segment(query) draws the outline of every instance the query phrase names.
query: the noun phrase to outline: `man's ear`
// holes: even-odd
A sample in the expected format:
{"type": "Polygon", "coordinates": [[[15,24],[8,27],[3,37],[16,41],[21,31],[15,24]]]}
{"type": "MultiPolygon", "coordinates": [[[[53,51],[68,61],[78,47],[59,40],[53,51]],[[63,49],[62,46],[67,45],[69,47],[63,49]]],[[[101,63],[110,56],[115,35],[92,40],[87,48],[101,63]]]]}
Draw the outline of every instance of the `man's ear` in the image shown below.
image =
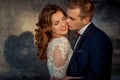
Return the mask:
{"type": "Polygon", "coordinates": [[[84,24],[88,24],[90,22],[90,18],[89,17],[85,17],[87,18],[84,18],[83,22],[84,24]]]}

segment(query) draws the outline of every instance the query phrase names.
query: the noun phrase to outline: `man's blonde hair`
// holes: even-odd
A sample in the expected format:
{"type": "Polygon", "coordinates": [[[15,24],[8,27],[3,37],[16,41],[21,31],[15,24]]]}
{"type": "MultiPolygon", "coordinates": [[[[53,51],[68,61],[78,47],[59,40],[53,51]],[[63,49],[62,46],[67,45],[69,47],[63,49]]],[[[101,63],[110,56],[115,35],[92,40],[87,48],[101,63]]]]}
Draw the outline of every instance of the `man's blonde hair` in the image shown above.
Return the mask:
{"type": "Polygon", "coordinates": [[[80,13],[79,17],[80,15],[81,19],[83,19],[87,17],[91,18],[90,19],[90,21],[91,21],[94,15],[94,6],[92,1],[90,0],[69,0],[68,7],[70,9],[74,9],[79,8],[81,13],[80,13]]]}

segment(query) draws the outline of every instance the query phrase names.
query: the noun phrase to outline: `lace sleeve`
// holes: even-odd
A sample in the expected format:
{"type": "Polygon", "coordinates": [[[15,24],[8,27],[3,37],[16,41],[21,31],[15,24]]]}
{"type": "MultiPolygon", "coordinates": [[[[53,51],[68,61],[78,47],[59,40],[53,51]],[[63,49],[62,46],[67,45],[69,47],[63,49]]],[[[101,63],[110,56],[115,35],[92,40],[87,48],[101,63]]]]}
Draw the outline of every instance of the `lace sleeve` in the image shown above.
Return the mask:
{"type": "Polygon", "coordinates": [[[58,45],[56,45],[54,49],[55,49],[54,52],[55,50],[54,55],[54,71],[53,76],[56,77],[61,78],[65,76],[66,75],[66,71],[68,63],[68,58],[69,46],[67,42],[63,42],[58,45]]]}

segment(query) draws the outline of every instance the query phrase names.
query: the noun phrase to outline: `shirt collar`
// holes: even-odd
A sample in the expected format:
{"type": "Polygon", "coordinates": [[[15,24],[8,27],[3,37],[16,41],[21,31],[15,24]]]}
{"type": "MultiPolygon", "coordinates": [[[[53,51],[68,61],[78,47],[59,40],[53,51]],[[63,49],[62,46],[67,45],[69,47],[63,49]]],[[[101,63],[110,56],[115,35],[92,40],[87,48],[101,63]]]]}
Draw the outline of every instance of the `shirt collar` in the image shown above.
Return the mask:
{"type": "Polygon", "coordinates": [[[90,21],[86,26],[79,30],[78,33],[80,33],[82,35],[86,29],[89,25],[90,24],[92,23],[90,21]]]}

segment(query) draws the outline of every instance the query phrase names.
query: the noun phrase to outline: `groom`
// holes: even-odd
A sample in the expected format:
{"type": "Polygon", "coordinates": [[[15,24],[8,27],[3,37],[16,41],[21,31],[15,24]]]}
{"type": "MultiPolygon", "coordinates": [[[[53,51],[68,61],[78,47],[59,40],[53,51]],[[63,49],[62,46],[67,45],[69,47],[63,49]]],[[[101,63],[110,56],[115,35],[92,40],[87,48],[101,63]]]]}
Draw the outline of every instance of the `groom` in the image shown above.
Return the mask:
{"type": "MultiPolygon", "coordinates": [[[[99,29],[92,23],[92,19],[94,14],[94,6],[91,0],[69,0],[67,11],[68,18],[67,19],[68,25],[70,30],[75,30],[77,31],[78,37],[74,46],[74,51],[68,66],[67,70],[66,75],[62,80],[110,80],[111,74],[112,55],[112,53],[113,49],[112,44],[109,38],[104,32],[99,29]],[[73,79],[70,79],[71,78],[73,79]]],[[[60,79],[53,78],[53,80],[58,80],[60,79]]]]}
{"type": "Polygon", "coordinates": [[[74,47],[74,50],[73,55],[68,66],[67,72],[66,74],[67,76],[63,79],[67,80],[69,76],[70,77],[81,77],[81,79],[79,80],[110,80],[111,73],[112,55],[113,47],[112,49],[112,44],[110,40],[106,34],[102,31],[96,27],[95,26],[92,22],[92,20],[94,13],[94,7],[92,2],[90,1],[92,0],[69,0],[67,11],[68,19],[67,18],[68,25],[70,30],[75,30],[81,35],[79,35],[74,47]]]}

